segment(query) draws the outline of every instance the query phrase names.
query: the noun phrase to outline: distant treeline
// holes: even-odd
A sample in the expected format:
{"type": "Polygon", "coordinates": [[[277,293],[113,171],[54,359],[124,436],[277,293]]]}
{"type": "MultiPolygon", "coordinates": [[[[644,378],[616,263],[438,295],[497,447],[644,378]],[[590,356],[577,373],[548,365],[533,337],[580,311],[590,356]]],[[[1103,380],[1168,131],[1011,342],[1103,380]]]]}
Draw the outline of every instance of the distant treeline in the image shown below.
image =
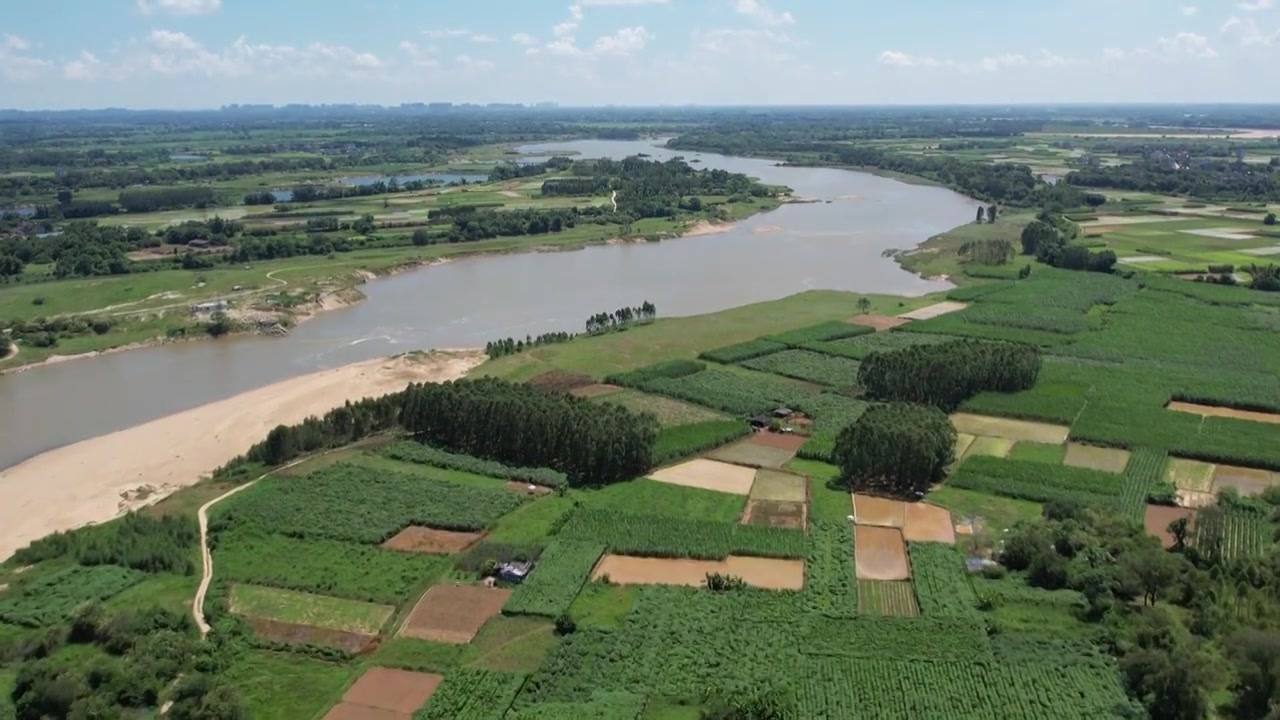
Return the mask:
{"type": "MultiPolygon", "coordinates": [[[[656,306],[646,300],[642,305],[634,308],[622,308],[611,313],[597,313],[586,320],[586,332],[590,335],[602,334],[608,332],[625,329],[639,323],[652,322],[656,317],[656,306]]],[[[524,340],[509,338],[487,343],[485,352],[491,359],[522,352],[545,345],[567,342],[578,336],[574,333],[562,332],[543,333],[536,337],[527,335],[524,340]]]]}
{"type": "Polygon", "coordinates": [[[1065,182],[1082,187],[1110,188],[1131,191],[1204,198],[1218,198],[1236,201],[1273,201],[1280,196],[1280,168],[1275,164],[1254,164],[1235,161],[1197,160],[1184,167],[1147,159],[1124,165],[1079,169],[1068,174],[1065,182]]]}
{"type": "Polygon", "coordinates": [[[646,160],[637,156],[618,161],[607,159],[575,163],[571,169],[571,177],[550,179],[543,183],[541,191],[544,196],[598,196],[617,191],[617,213],[634,220],[653,217],[673,217],[690,196],[711,195],[732,197],[766,197],[774,194],[771,189],[752,180],[743,174],[711,169],[697,170],[678,158],[662,162],[646,160]]]}
{"type": "Polygon", "coordinates": [[[496,165],[489,173],[489,180],[493,182],[532,177],[550,172],[562,171],[574,166],[574,161],[567,157],[555,156],[542,163],[534,163],[522,164],[511,162],[507,162],[496,165]]]}

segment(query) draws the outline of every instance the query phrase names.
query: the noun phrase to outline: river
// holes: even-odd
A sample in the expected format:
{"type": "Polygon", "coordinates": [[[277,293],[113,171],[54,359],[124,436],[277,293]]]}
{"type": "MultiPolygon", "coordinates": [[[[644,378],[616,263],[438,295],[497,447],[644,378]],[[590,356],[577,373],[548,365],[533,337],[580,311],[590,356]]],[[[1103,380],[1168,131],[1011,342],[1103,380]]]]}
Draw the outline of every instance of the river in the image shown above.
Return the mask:
{"type": "MultiPolygon", "coordinates": [[[[0,469],[44,451],[125,428],[308,372],[416,349],[482,346],[491,339],[560,330],[579,331],[588,314],[651,300],[663,317],[699,314],[816,289],[918,295],[950,287],[903,272],[882,250],[911,248],[932,235],[972,220],[977,203],[942,188],[907,184],[868,174],[834,169],[778,167],[772,161],[682,152],[697,167],[741,172],[823,202],[791,205],[751,218],[728,232],[649,244],[590,247],[579,251],[474,257],[381,279],[362,286],[368,299],[355,306],[320,314],[281,339],[249,336],[166,345],[44,366],[0,377],[0,469]]],[[[660,161],[678,154],[642,141],[574,141],[521,147],[527,153],[575,152],[581,157],[625,157],[643,152],[660,161]]]]}

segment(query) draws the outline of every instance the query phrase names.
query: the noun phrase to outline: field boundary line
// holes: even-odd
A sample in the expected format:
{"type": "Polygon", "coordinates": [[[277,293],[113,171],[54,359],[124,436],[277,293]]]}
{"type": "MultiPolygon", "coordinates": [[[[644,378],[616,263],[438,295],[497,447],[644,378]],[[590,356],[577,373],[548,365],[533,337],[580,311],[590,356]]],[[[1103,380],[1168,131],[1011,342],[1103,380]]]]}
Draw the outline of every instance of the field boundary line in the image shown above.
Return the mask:
{"type": "Polygon", "coordinates": [[[320,455],[301,458],[267,472],[251,481],[237,487],[207,502],[198,509],[197,517],[199,526],[202,561],[202,577],[192,604],[192,614],[203,640],[212,629],[205,619],[203,607],[208,588],[213,576],[213,565],[212,556],[208,543],[208,512],[210,508],[224,500],[255,485],[268,476],[328,453],[327,452],[320,455]]]}

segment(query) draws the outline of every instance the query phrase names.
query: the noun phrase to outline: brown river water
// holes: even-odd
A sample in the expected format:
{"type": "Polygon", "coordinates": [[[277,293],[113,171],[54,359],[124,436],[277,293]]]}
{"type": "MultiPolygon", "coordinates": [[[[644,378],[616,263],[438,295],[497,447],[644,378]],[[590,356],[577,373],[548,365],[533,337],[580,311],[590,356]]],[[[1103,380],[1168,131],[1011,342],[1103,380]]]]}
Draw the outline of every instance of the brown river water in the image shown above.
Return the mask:
{"type": "Polygon", "coordinates": [[[308,372],[417,349],[482,346],[491,339],[561,330],[579,331],[586,316],[598,311],[652,301],[663,317],[701,314],[818,288],[915,296],[945,289],[950,285],[913,276],[880,254],[886,249],[909,249],[933,235],[973,220],[976,202],[943,188],[911,185],[864,173],[831,169],[778,167],[773,161],[667,150],[646,142],[576,141],[523,147],[522,151],[545,156],[553,151],[576,151],[582,157],[624,157],[644,152],[658,160],[680,154],[699,168],[719,168],[791,187],[798,196],[823,202],[791,205],[748,219],[727,232],[647,244],[590,247],[579,251],[474,257],[380,279],[362,286],[367,299],[356,306],[323,313],[282,338],[248,336],[159,346],[40,367],[0,377],[0,469],[66,444],[116,431],[308,372]]]}

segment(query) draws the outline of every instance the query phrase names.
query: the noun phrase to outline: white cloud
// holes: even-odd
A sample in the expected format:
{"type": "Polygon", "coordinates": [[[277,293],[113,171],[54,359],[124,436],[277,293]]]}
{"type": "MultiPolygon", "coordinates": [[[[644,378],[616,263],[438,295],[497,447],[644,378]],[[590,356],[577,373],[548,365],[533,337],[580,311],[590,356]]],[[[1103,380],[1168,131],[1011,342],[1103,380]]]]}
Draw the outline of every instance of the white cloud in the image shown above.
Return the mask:
{"type": "Polygon", "coordinates": [[[900,51],[886,50],[881,53],[878,59],[879,64],[887,66],[904,67],[936,67],[952,63],[940,62],[934,58],[925,56],[918,56],[900,51]]]}
{"type": "Polygon", "coordinates": [[[477,33],[471,35],[469,38],[471,42],[479,44],[491,44],[497,42],[497,38],[491,35],[477,33]]]}
{"type": "Polygon", "coordinates": [[[1274,6],[1273,0],[1247,0],[1242,2],[1237,3],[1237,7],[1243,11],[1248,12],[1255,12],[1268,9],[1274,6]]]}
{"type": "Polygon", "coordinates": [[[895,50],[885,50],[878,57],[878,63],[883,66],[913,68],[946,68],[966,73],[992,73],[1011,68],[1022,68],[1032,66],[1043,68],[1058,68],[1081,64],[1083,61],[1054,54],[1047,50],[1041,50],[1040,56],[1034,60],[1023,54],[1009,53],[981,58],[975,62],[961,62],[951,59],[940,59],[930,56],[923,56],[895,50]]]}
{"type": "Polygon", "coordinates": [[[1195,16],[1199,13],[1199,8],[1195,6],[1183,6],[1181,9],[1181,14],[1186,17],[1190,17],[1195,16]]]}
{"type": "Polygon", "coordinates": [[[1256,21],[1251,18],[1241,19],[1233,16],[1221,26],[1220,33],[1236,37],[1241,45],[1248,46],[1268,46],[1280,39],[1280,30],[1267,33],[1260,29],[1256,21]]]}
{"type": "Polygon", "coordinates": [[[469,71],[486,71],[491,69],[496,65],[491,60],[477,58],[464,54],[460,54],[454,58],[455,63],[463,69],[469,71]]]}
{"type": "Polygon", "coordinates": [[[643,26],[622,28],[613,34],[599,37],[593,45],[593,50],[596,54],[624,56],[629,55],[643,49],[652,36],[643,26]]]}
{"type": "Polygon", "coordinates": [[[409,41],[402,41],[399,46],[402,52],[406,54],[413,65],[419,67],[439,67],[440,63],[434,48],[423,48],[409,41]]]}
{"type": "Polygon", "coordinates": [[[65,78],[72,80],[94,80],[102,73],[103,63],[93,54],[87,51],[82,51],[78,59],[64,64],[62,71],[65,78]]]}
{"type": "Polygon", "coordinates": [[[511,36],[511,41],[517,45],[526,46],[526,47],[536,45],[537,43],[536,39],[532,36],[526,33],[517,33],[511,36]]]}
{"type": "Polygon", "coordinates": [[[32,44],[24,38],[10,34],[2,34],[0,38],[0,77],[8,80],[25,82],[34,80],[53,64],[49,61],[23,54],[32,48],[32,44]]]}
{"type": "Polygon", "coordinates": [[[221,6],[221,0],[136,0],[136,8],[141,14],[148,15],[154,12],[180,16],[185,16],[211,14],[219,10],[221,6]]]}
{"type": "Polygon", "coordinates": [[[30,49],[31,45],[29,41],[21,37],[9,34],[4,34],[0,43],[0,51],[9,52],[23,52],[30,49]]]}
{"type": "Polygon", "coordinates": [[[1183,59],[1211,59],[1217,57],[1218,53],[1210,46],[1207,37],[1191,32],[1181,32],[1171,37],[1162,37],[1157,40],[1157,49],[1154,54],[1155,58],[1172,61],[1183,59]]]}
{"type": "Polygon", "coordinates": [[[760,0],[736,0],[735,9],[737,13],[747,16],[759,24],[769,26],[786,25],[795,24],[795,19],[790,12],[783,12],[779,13],[771,9],[760,0]]]}
{"type": "Polygon", "coordinates": [[[760,59],[780,60],[790,58],[781,48],[794,43],[792,39],[784,33],[767,29],[743,28],[722,28],[696,33],[694,37],[695,47],[700,50],[719,55],[736,55],[760,59]]]}

